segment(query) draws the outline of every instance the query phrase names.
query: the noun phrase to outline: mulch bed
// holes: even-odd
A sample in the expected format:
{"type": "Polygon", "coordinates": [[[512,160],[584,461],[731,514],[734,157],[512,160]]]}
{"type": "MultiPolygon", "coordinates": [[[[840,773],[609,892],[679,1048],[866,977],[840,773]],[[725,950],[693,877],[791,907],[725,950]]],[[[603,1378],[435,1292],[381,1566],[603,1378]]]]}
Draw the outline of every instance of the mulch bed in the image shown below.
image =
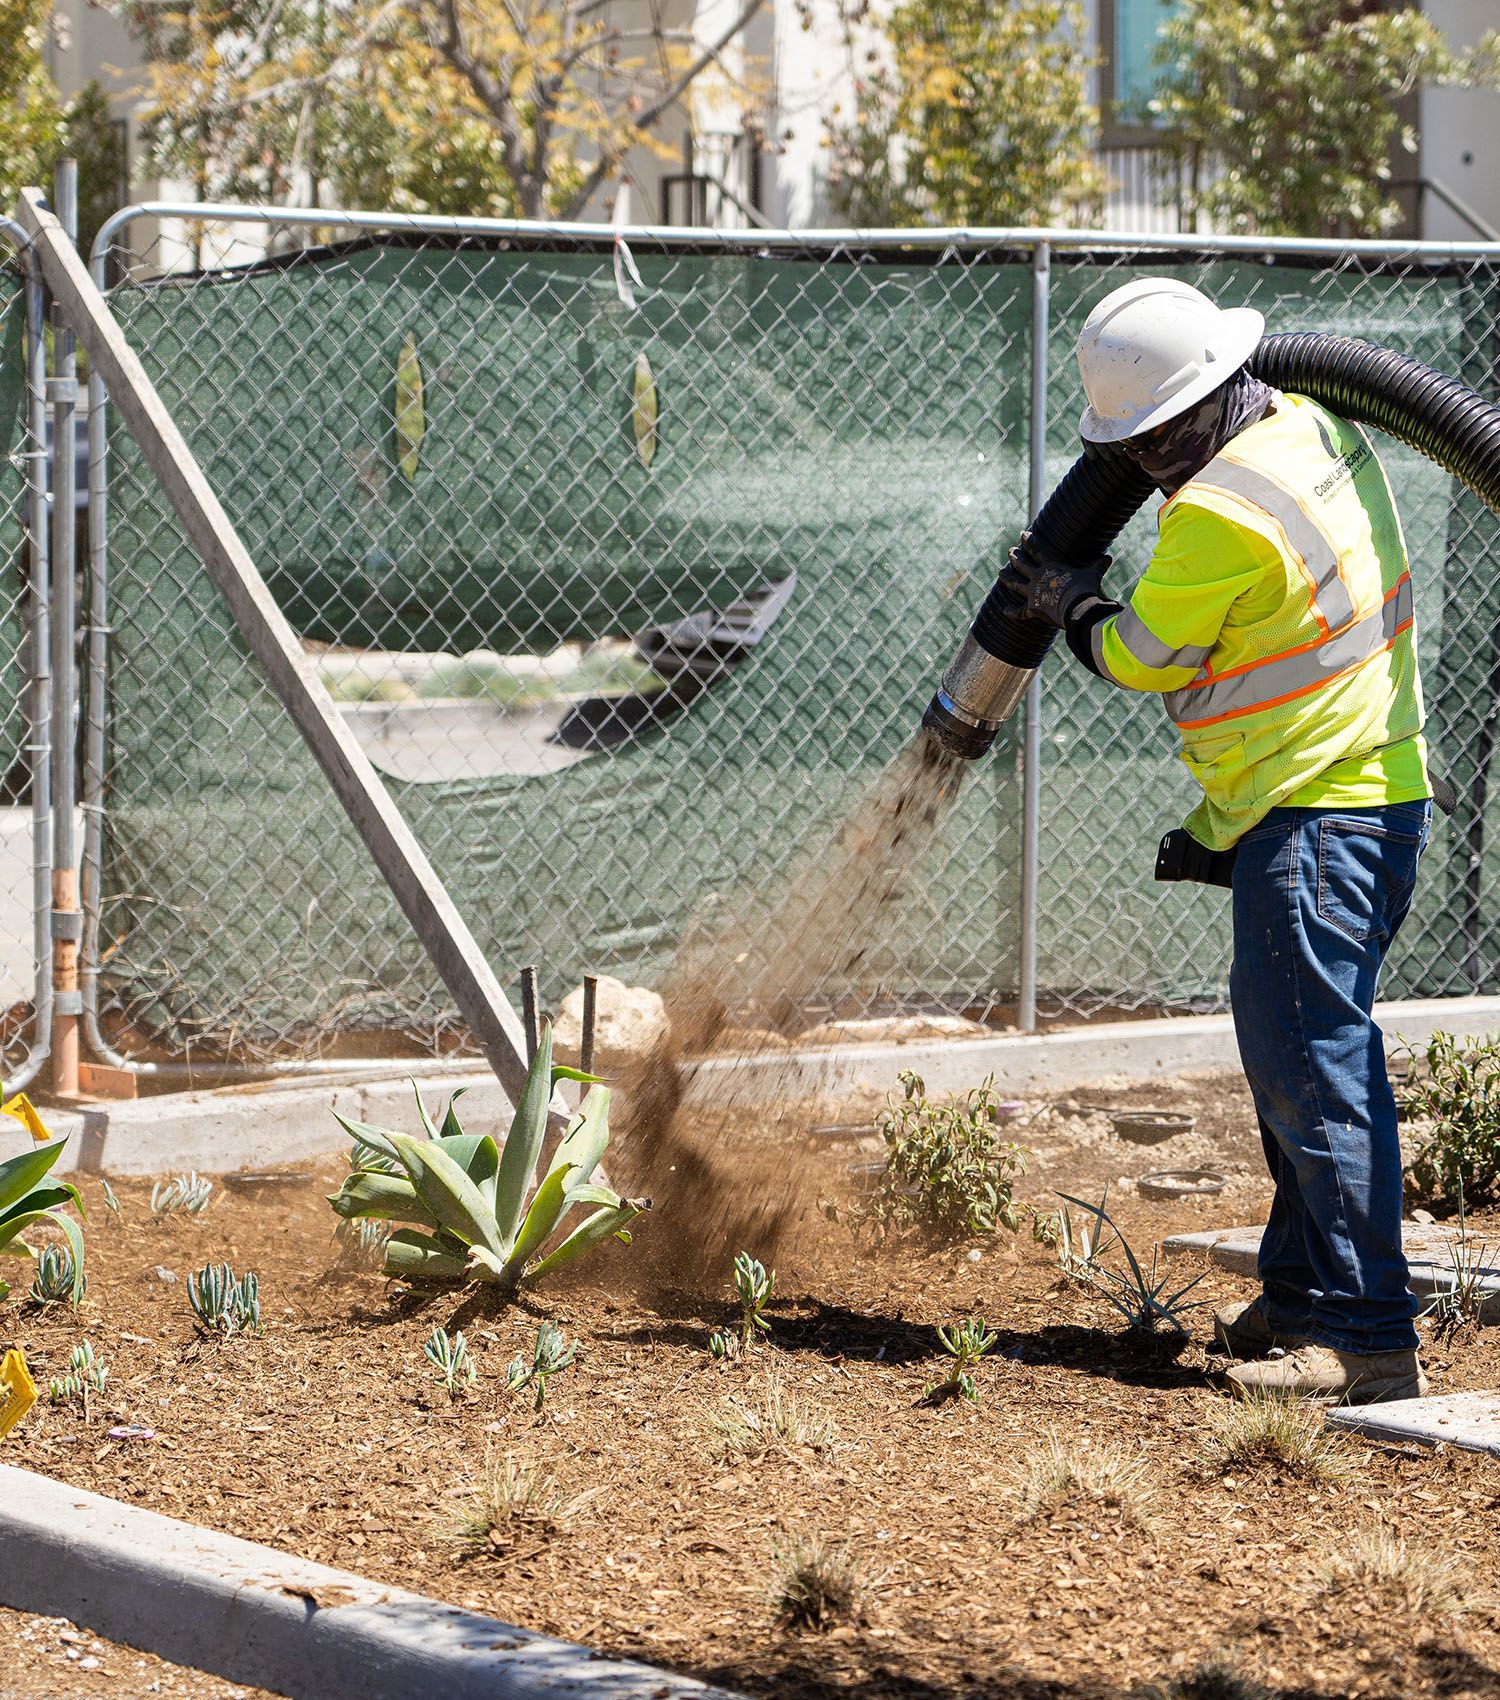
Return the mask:
{"type": "MultiPolygon", "coordinates": [[[[1204,1410],[1217,1392],[1203,1311],[1186,1345],[1133,1340],[1099,1297],[1059,1283],[1054,1256],[1022,1233],[939,1252],[862,1253],[816,1203],[847,1188],[859,1141],[824,1137],[795,1144],[806,1218],[781,1252],[768,1343],[740,1364],[716,1364],[705,1348],[710,1329],[729,1320],[728,1272],[698,1287],[631,1284],[633,1249],[611,1246],[576,1280],[504,1309],[484,1295],[410,1291],[340,1266],[326,1202],[343,1170],[334,1158],[301,1181],[250,1189],[221,1184],[201,1217],[151,1215],[148,1183],[118,1181],[119,1220],[87,1179],[89,1292],[80,1316],[20,1303],[23,1280],[0,1312],[0,1336],[21,1343],[41,1380],[85,1334],[111,1370],[102,1415],[38,1406],[5,1446],[5,1461],[562,1636],[770,1697],[1141,1696],[1225,1653],[1277,1696],[1500,1696],[1500,1463],[1471,1454],[1400,1452],[1349,1441],[1350,1479],[1324,1487],[1278,1470],[1224,1474],[1204,1463],[1204,1410]],[[1069,1448],[1122,1448],[1147,1470],[1148,1527],[1098,1500],[1066,1499],[1020,1522],[1017,1470],[1051,1436],[1069,1448]],[[1464,1610],[1411,1609],[1390,1586],[1330,1589],[1324,1572],[1357,1531],[1382,1523],[1458,1562],[1464,1610]],[[863,1585],[856,1616],[819,1632],[785,1629],[774,1611],[775,1553],[815,1534],[850,1548],[863,1585]],[[453,1538],[454,1522],[488,1457],[536,1467],[578,1502],[564,1520],[516,1517],[475,1555],[453,1538]],[[835,1426],[832,1445],[797,1445],[754,1461],[721,1455],[713,1420],[727,1401],[753,1402],[773,1379],[835,1426]],[[263,1338],[204,1343],[195,1334],[184,1281],[209,1258],[258,1271],[268,1329],[263,1338]],[[944,1367],[933,1329],[973,1311],[1000,1332],[999,1348],[979,1369],[981,1403],[922,1404],[944,1367]],[[554,1380],[542,1412],[504,1388],[507,1367],[551,1318],[579,1343],[578,1362],[554,1380]],[[436,1324],[464,1329],[481,1378],[456,1401],[435,1385],[420,1346],[436,1324]],[[151,1439],[109,1440],[120,1421],[154,1429],[151,1439]]],[[[1029,1197],[1116,1184],[1111,1207],[1140,1252],[1169,1232],[1253,1220],[1266,1201],[1254,1125],[1240,1082],[1216,1076],[1113,1093],[1199,1114],[1184,1157],[1214,1157],[1236,1184],[1219,1200],[1166,1205],[1135,1200],[1119,1179],[1174,1163],[1173,1144],[1141,1151],[1048,1111],[1030,1125],[1046,1161],[1026,1179],[1029,1197]]],[[[1500,1386],[1500,1347],[1489,1330],[1425,1354],[1436,1392],[1500,1386]]],[[[1247,1283],[1213,1272],[1194,1295],[1220,1302],[1250,1293],[1247,1283]]],[[[640,1236],[671,1236],[673,1221],[658,1213],[640,1236]]]]}

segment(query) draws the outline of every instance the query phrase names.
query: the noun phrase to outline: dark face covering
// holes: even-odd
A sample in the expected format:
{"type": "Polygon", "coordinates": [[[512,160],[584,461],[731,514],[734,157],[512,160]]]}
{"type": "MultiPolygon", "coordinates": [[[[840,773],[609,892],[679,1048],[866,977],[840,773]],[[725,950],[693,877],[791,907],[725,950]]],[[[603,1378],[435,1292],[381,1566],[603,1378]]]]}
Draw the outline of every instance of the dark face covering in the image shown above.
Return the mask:
{"type": "Polygon", "coordinates": [[[1144,470],[1166,497],[1174,494],[1208,463],[1238,432],[1262,418],[1272,402],[1272,390],[1243,368],[1194,407],[1170,422],[1163,435],[1153,440],[1126,439],[1120,445],[1144,470]]]}

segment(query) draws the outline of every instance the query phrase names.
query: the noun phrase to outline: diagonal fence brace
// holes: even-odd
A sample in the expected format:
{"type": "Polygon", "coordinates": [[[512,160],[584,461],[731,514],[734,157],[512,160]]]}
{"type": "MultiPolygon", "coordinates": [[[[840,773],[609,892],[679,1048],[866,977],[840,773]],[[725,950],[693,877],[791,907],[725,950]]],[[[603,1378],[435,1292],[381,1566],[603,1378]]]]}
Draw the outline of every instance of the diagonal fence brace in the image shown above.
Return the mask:
{"type": "Polygon", "coordinates": [[[469,929],[379,776],[348,729],[104,298],[39,189],[27,188],[21,194],[17,217],[31,238],[43,275],[181,521],[186,533],[271,686],[319,764],[511,1101],[518,1100],[527,1069],[523,1028],[469,929]]]}

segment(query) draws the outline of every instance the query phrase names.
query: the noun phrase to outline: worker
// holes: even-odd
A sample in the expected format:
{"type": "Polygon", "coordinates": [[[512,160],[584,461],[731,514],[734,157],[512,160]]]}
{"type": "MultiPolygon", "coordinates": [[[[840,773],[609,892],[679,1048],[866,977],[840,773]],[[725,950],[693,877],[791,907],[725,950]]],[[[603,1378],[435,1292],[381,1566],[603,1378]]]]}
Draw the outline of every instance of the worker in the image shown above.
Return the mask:
{"type": "Polygon", "coordinates": [[[1219,306],[1183,281],[1144,277],[1111,291],[1088,315],[1076,351],[1084,391],[1083,440],[1125,451],[1161,491],[1158,539],[1145,572],[1124,606],[1103,594],[1105,560],[1057,561],[1027,536],[1002,573],[1031,616],[1063,631],[1073,656],[1109,685],[1160,694],[1203,795],[1181,831],[1163,839],[1157,875],[1231,886],[1233,923],[1230,1006],[1275,1191],[1259,1254],[1260,1295],[1216,1316],[1217,1345],[1237,1361],[1227,1374],[1236,1391],[1363,1403],[1424,1393],[1401,1229],[1402,1175],[1396,1108],[1372,1007],[1383,962],[1408,910],[1432,815],[1407,555],[1388,480],[1364,431],[1305,397],[1269,389],[1246,365],[1265,331],[1260,312],[1219,306]]]}

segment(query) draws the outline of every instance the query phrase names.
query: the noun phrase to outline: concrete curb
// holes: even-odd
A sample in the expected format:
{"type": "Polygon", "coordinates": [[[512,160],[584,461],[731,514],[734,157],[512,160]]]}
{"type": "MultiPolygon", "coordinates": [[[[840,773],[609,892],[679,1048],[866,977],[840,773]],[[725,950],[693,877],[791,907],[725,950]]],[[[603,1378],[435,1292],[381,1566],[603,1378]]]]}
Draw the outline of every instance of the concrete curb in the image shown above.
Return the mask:
{"type": "Polygon", "coordinates": [[[336,1569],[111,1500],[22,1469],[0,1466],[0,1604],[68,1619],[166,1659],[302,1700],[686,1700],[740,1700],[734,1693],[652,1667],[606,1656],[336,1569]]]}
{"type": "MultiPolygon", "coordinates": [[[[706,1106],[755,1106],[859,1091],[888,1092],[901,1068],[913,1068],[934,1092],[964,1091],[992,1073],[1004,1090],[1021,1093],[1088,1086],[1113,1076],[1145,1080],[1187,1072],[1238,1066],[1238,1052],[1229,1015],[1105,1023],[1043,1034],[818,1048],[701,1061],[690,1068],[686,1101],[706,1106]]],[[[411,1084],[388,1075],[375,1080],[292,1084],[280,1081],[151,1097],[128,1103],[46,1113],[49,1125],[68,1145],[59,1170],[145,1175],[192,1168],[204,1173],[235,1172],[319,1156],[341,1149],[345,1141],[329,1110],[335,1108],[354,1119],[416,1131],[411,1084]]],[[[1471,1036],[1500,1031],[1500,997],[1394,1002],[1377,1005],[1376,1014],[1389,1039],[1424,1045],[1436,1028],[1471,1036]]],[[[464,1089],[463,1115],[466,1128],[504,1135],[512,1110],[493,1075],[476,1062],[473,1071],[417,1077],[428,1105],[436,1109],[455,1090],[464,1089]]],[[[0,1159],[29,1144],[23,1131],[0,1130],[0,1159]]]]}
{"type": "MultiPolygon", "coordinates": [[[[992,1072],[1003,1089],[1016,1092],[1086,1086],[1115,1075],[1143,1080],[1197,1070],[1239,1066],[1239,1056],[1230,1015],[1215,1015],[1106,1023],[1043,1034],[809,1049],[744,1058],[709,1059],[695,1065],[687,1094],[689,1102],[744,1105],[836,1094],[856,1089],[889,1090],[903,1067],[915,1070],[933,1092],[966,1091],[992,1072]]],[[[1474,1036],[1500,1031],[1500,997],[1394,1001],[1377,1005],[1375,1014],[1389,1040],[1425,1045],[1436,1028],[1474,1036]]]]}
{"type": "Polygon", "coordinates": [[[1364,1406],[1335,1407],[1326,1413],[1327,1426],[1391,1444],[1435,1446],[1443,1444],[1500,1457],[1500,1391],[1480,1391],[1429,1397],[1364,1406]]]}

